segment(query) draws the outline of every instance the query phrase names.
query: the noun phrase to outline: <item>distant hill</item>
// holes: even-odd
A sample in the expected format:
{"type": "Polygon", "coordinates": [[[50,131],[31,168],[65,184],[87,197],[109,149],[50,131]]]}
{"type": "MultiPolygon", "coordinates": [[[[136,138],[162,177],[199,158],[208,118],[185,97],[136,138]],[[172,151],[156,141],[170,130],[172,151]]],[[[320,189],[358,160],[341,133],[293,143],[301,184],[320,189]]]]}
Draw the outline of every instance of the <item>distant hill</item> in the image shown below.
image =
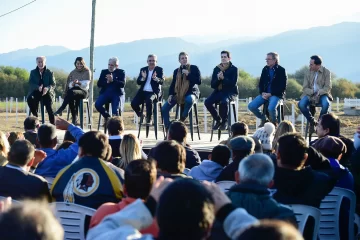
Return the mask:
{"type": "MultiPolygon", "coordinates": [[[[357,58],[360,54],[360,23],[345,22],[336,25],[284,32],[274,36],[253,40],[246,37],[202,44],[197,40],[198,44],[192,43],[181,38],[165,38],[140,40],[127,43],[121,43],[105,46],[95,47],[95,78],[99,75],[101,69],[106,68],[109,57],[118,56],[120,60],[120,65],[130,77],[137,76],[140,68],[146,65],[146,58],[149,53],[157,53],[159,65],[163,67],[166,75],[171,75],[173,71],[179,64],[177,59],[179,51],[185,51],[189,53],[191,63],[198,65],[203,76],[210,76],[214,67],[220,60],[220,51],[225,48],[231,51],[233,64],[255,76],[259,76],[262,68],[265,64],[265,56],[267,52],[276,51],[280,54],[280,64],[285,67],[288,73],[292,73],[309,62],[309,57],[314,54],[318,54],[323,57],[324,65],[337,74],[338,77],[344,77],[355,82],[360,82],[360,73],[357,58]]],[[[56,47],[50,51],[53,47],[45,46],[31,50],[37,53],[32,55],[23,50],[8,53],[0,55],[0,65],[9,65],[23,67],[29,70],[35,66],[33,57],[39,55],[47,55],[49,67],[53,66],[68,71],[73,70],[73,62],[76,57],[83,56],[89,63],[89,48],[70,52],[66,48],[56,47]],[[53,54],[57,49],[59,53],[53,54]]]]}

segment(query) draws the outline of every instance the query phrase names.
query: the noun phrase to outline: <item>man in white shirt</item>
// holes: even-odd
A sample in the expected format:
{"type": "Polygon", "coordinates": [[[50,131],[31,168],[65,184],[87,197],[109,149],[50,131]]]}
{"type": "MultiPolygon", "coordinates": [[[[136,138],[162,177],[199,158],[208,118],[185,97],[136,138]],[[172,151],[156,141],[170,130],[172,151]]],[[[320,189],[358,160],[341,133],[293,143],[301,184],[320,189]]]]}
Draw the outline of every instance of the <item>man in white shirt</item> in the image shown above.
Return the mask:
{"type": "Polygon", "coordinates": [[[137,79],[137,84],[141,86],[131,103],[131,105],[138,117],[142,117],[140,106],[141,104],[146,103],[146,122],[151,123],[152,106],[154,102],[158,101],[162,94],[161,87],[165,79],[163,73],[163,69],[157,65],[157,56],[153,54],[150,54],[147,59],[148,66],[140,69],[139,75],[137,79]]]}

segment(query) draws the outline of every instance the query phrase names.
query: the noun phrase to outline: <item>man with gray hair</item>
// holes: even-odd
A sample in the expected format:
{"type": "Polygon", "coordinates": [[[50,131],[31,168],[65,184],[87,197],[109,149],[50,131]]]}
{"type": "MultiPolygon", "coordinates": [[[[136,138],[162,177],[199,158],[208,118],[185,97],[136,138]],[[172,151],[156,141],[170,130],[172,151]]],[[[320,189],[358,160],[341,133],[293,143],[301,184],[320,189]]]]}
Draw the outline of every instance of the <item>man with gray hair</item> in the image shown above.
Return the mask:
{"type": "Polygon", "coordinates": [[[239,165],[238,170],[235,174],[235,177],[237,184],[232,187],[227,194],[235,206],[239,208],[244,208],[250,214],[258,219],[275,219],[288,221],[297,226],[294,214],[291,208],[285,205],[279,203],[273,199],[268,188],[271,188],[273,184],[273,179],[275,170],[274,165],[270,157],[264,154],[255,154],[247,157],[242,160],[239,165]]]}
{"type": "Polygon", "coordinates": [[[250,111],[254,113],[257,118],[261,119],[260,127],[262,127],[265,123],[269,121],[268,116],[271,122],[276,126],[277,113],[277,109],[280,100],[284,98],[287,85],[287,75],[286,71],[283,67],[279,65],[279,54],[275,52],[269,52],[266,57],[266,61],[267,65],[263,68],[260,79],[259,84],[259,94],[253,101],[249,103],[248,107],[250,111]],[[259,109],[259,107],[265,104],[266,102],[268,105],[267,109],[268,113],[264,115],[259,109]]]}
{"type": "Polygon", "coordinates": [[[95,107],[99,112],[105,119],[105,125],[108,118],[111,117],[107,109],[104,108],[104,104],[111,103],[112,109],[112,116],[119,116],[119,109],[121,102],[121,98],[125,93],[124,89],[126,80],[125,70],[119,69],[119,61],[117,57],[111,57],[108,62],[108,69],[102,70],[97,85],[101,89],[100,94],[97,100],[96,99],[95,107]]]}

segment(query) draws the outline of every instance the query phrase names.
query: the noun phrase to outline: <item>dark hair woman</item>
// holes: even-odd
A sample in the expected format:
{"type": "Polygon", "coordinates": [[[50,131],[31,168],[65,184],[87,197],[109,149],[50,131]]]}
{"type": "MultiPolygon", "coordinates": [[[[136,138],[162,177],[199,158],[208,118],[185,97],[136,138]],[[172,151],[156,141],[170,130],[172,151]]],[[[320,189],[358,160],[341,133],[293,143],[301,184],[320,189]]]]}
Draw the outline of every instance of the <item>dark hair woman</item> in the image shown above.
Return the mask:
{"type": "Polygon", "coordinates": [[[64,94],[64,98],[63,102],[61,106],[53,115],[61,115],[63,110],[65,109],[68,103],[71,113],[72,117],[72,121],[75,125],[77,122],[77,117],[79,104],[81,99],[84,99],[88,97],[88,93],[90,82],[91,71],[86,65],[84,59],[81,57],[77,57],[74,63],[75,69],[70,73],[68,77],[64,94]]]}

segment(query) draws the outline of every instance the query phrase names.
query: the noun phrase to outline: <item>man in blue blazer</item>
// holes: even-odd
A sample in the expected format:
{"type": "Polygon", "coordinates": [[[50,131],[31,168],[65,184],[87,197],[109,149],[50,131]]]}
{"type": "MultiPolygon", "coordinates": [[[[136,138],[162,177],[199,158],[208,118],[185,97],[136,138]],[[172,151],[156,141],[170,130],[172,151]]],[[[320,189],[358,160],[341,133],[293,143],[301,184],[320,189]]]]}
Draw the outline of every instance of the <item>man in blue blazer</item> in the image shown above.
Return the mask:
{"type": "Polygon", "coordinates": [[[112,109],[112,116],[119,116],[119,109],[121,102],[120,100],[121,96],[125,94],[124,90],[126,79],[125,71],[118,68],[119,64],[119,61],[117,57],[114,57],[109,59],[108,65],[108,69],[104,69],[101,73],[97,85],[101,89],[100,94],[95,104],[95,107],[106,120],[111,117],[107,110],[103,107],[107,103],[111,103],[112,109]]]}

